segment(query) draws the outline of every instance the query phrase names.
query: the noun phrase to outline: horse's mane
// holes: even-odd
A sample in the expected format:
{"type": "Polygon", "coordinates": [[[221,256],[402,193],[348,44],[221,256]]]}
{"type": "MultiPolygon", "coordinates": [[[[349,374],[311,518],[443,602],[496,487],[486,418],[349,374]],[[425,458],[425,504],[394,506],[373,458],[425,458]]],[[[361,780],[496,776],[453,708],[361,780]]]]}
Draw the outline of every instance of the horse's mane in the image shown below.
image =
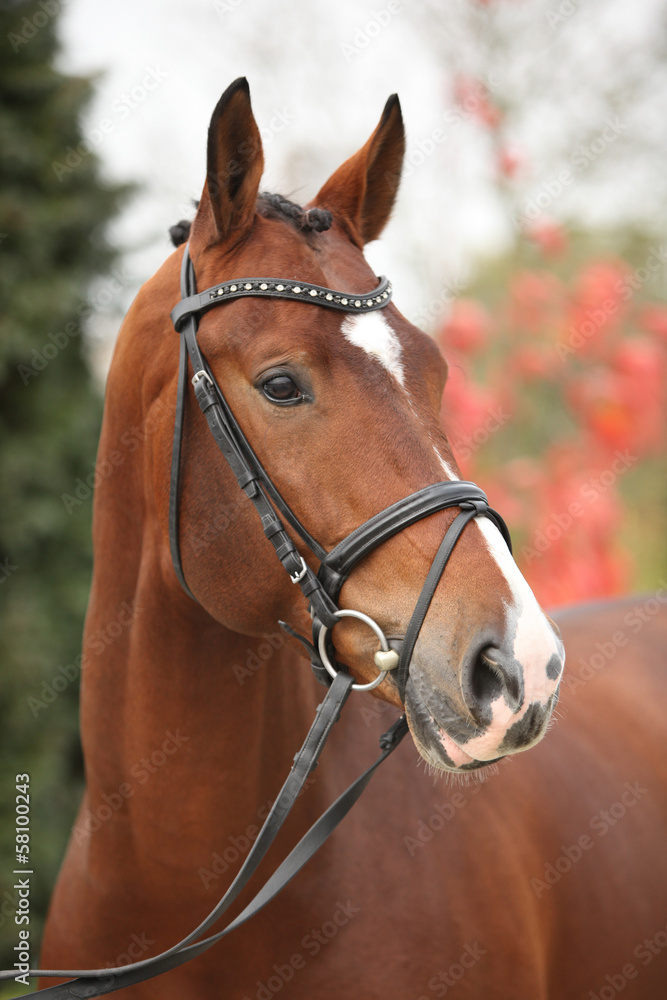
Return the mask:
{"type": "MultiPolygon", "coordinates": [[[[259,195],[257,203],[257,209],[264,217],[282,219],[288,221],[297,229],[302,232],[321,232],[329,229],[332,223],[332,215],[327,209],[313,208],[306,211],[299,205],[278,194],[264,192],[259,195]]],[[[176,224],[170,227],[169,232],[173,244],[177,247],[187,241],[192,223],[191,220],[181,220],[176,224]]]]}

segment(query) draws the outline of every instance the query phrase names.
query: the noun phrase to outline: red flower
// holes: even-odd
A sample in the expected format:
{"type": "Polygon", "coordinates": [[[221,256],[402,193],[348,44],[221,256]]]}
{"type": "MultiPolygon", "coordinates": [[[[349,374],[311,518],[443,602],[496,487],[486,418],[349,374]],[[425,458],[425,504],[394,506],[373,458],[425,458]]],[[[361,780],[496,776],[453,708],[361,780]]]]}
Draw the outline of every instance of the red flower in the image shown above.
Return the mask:
{"type": "Polygon", "coordinates": [[[485,446],[500,427],[497,417],[498,412],[504,412],[496,394],[469,381],[465,372],[458,366],[452,365],[443,399],[441,419],[457,460],[466,473],[471,472],[475,458],[480,450],[485,446]]]}
{"type": "Polygon", "coordinates": [[[554,361],[553,352],[548,353],[536,345],[526,344],[518,348],[510,359],[511,371],[524,381],[534,381],[548,376],[553,367],[554,361]]]}
{"type": "Polygon", "coordinates": [[[491,128],[496,128],[502,117],[500,110],[491,102],[488,89],[484,83],[475,77],[459,74],[454,81],[454,99],[465,116],[474,118],[491,128]]]}
{"type": "Polygon", "coordinates": [[[561,312],[562,288],[560,281],[556,276],[545,272],[523,270],[515,274],[510,283],[510,310],[509,319],[511,326],[534,334],[547,333],[554,328],[561,312]]]}
{"type": "Polygon", "coordinates": [[[647,332],[659,338],[667,343],[667,307],[662,305],[653,304],[646,306],[640,310],[638,317],[638,321],[641,327],[647,332]]]}
{"type": "Polygon", "coordinates": [[[497,166],[500,176],[507,178],[513,177],[520,169],[523,163],[523,158],[519,152],[504,147],[498,152],[497,166]]]}
{"type": "Polygon", "coordinates": [[[526,234],[529,239],[538,245],[544,254],[549,257],[556,256],[564,252],[567,248],[567,236],[562,226],[553,220],[545,220],[535,223],[526,229],[526,234]]]}
{"type": "Polygon", "coordinates": [[[645,338],[620,344],[612,356],[610,367],[590,369],[567,386],[567,396],[571,405],[596,444],[608,452],[629,449],[640,454],[658,452],[663,445],[665,434],[665,415],[667,407],[665,388],[666,367],[664,354],[658,346],[645,338]]]}
{"type": "Polygon", "coordinates": [[[594,309],[602,309],[607,312],[620,310],[622,303],[627,296],[625,279],[629,270],[628,266],[625,261],[618,259],[610,259],[603,261],[596,261],[589,265],[581,272],[575,288],[575,300],[583,307],[594,309]]]}
{"type": "Polygon", "coordinates": [[[486,346],[492,326],[492,319],[482,305],[471,299],[459,298],[452,303],[450,314],[443,327],[439,339],[445,351],[452,349],[464,354],[473,354],[486,346]]]}

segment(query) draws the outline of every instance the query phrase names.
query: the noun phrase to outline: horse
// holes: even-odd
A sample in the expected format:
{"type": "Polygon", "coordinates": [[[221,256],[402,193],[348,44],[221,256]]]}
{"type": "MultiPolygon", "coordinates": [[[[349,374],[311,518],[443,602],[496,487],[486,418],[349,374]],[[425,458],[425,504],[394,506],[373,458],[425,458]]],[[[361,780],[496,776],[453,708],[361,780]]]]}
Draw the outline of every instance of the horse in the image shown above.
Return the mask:
{"type": "MultiPolygon", "coordinates": [[[[121,328],[109,374],[94,506],[94,571],[84,638],[81,715],[86,787],[46,922],[41,959],[43,968],[121,966],[166,950],[195,926],[241,869],[323,694],[307,664],[316,644],[297,638],[313,627],[308,602],[280,563],[288,549],[307,580],[314,580],[318,562],[291,522],[283,525],[281,559],[196,404],[214,378],[250,446],[297,520],[327,553],[387,508],[440,483],[456,490],[460,473],[439,416],[448,367],[432,339],[409,323],[383,294],[362,250],[382,232],[396,199],[406,140],[397,96],[392,96],[367,143],[337,169],[306,207],[260,191],[264,155],[246,80],[240,78],[225,91],[213,112],[208,137],[206,180],[193,223],[182,225],[177,248],[140,291],[121,328]],[[169,316],[178,305],[187,251],[200,289],[222,287],[230,300],[200,313],[199,342],[209,365],[185,383],[175,512],[173,493],[174,416],[179,384],[179,340],[169,316]],[[230,295],[242,278],[271,275],[272,296],[230,295]],[[339,312],[303,300],[339,291],[339,312]]],[[[478,498],[467,511],[450,503],[404,525],[360,558],[340,587],[339,600],[320,650],[335,672],[374,692],[355,691],[257,876],[261,881],[371,755],[375,731],[403,709],[411,736],[375,776],[364,797],[304,871],[252,920],[190,963],[126,989],[127,998],[341,998],[423,1000],[450,995],[515,1000],[664,996],[666,973],[664,817],[666,776],[658,695],[667,622],[663,600],[602,603],[547,618],[515,564],[502,531],[478,498]],[[434,585],[401,684],[394,667],[444,535],[463,513],[466,521],[434,585]],[[564,645],[574,672],[563,679],[564,645]]]]}

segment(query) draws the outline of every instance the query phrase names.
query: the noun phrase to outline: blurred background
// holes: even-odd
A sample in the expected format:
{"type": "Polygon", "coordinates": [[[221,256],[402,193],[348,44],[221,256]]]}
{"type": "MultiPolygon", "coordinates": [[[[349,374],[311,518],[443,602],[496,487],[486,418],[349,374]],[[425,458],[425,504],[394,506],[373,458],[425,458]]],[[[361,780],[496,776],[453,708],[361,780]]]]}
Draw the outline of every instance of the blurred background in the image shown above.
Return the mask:
{"type": "Polygon", "coordinates": [[[105,376],[121,318],[138,289],[171,251],[167,228],[191,212],[203,184],[207,125],[220,94],[236,76],[247,75],[267,157],[264,188],[306,202],[335,168],[368,139],[389,94],[398,91],[409,136],[399,204],[382,240],[368,249],[372,267],[391,276],[399,309],[437,339],[451,366],[443,417],[464,475],[479,482],[511,525],[517,560],[540,600],[549,607],[636,590],[656,595],[667,583],[665,432],[667,345],[667,127],[667,8],[663,0],[348,0],[325,5],[289,0],[122,0],[105,5],[89,0],[0,1],[0,944],[0,967],[14,962],[14,775],[30,772],[32,789],[33,939],[39,930],[81,790],[82,769],[77,730],[78,658],[91,569],[91,490],[105,376]]]}

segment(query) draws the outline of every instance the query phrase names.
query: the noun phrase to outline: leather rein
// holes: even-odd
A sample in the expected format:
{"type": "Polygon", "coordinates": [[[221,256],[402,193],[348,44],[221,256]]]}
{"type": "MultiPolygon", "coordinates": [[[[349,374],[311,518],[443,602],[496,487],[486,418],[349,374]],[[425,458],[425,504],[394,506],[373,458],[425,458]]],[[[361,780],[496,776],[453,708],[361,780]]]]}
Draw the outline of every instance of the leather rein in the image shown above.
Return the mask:
{"type": "MultiPolygon", "coordinates": [[[[300,301],[349,313],[361,313],[384,308],[391,300],[391,286],[385,277],[371,293],[345,293],[306,282],[272,278],[251,278],[226,281],[197,294],[194,266],[185,246],[181,270],[181,300],[170,315],[181,338],[169,503],[170,548],[175,572],[186,593],[196,600],[185,579],[179,545],[179,504],[183,422],[190,364],[195,395],[215,440],[229,464],[240,487],[256,507],[264,532],[293,583],[299,586],[309,605],[313,622],[312,643],[283,622],[279,625],[307,647],[316,677],[329,686],[306,739],[267,818],[234,880],[208,916],[180,942],[158,955],[120,967],[91,970],[29,970],[29,976],[77,978],[24,996],[51,1000],[79,1000],[101,996],[160,975],[200,955],[267,905],[315,854],[359,798],[377,768],[391,754],[408,730],[404,714],[380,738],[381,755],[319,818],[236,918],[221,930],[204,938],[245,887],[272,843],[316,764],[331,730],[353,689],[369,690],[377,686],[392,670],[403,701],[411,658],[425,616],[453,548],[468,522],[478,516],[487,516],[497,525],[511,550],[509,533],[501,516],[489,507],[485,493],[473,483],[461,481],[439,482],[423,488],[373,516],[327,552],[298,520],[265,471],[235,418],[197,342],[198,317],[208,309],[240,297],[258,296],[300,301]],[[461,508],[444,535],[402,640],[400,654],[393,650],[379,625],[363,612],[338,608],[337,601],[343,584],[356,564],[385,540],[424,517],[450,507],[461,508]],[[368,684],[357,684],[336,660],[330,632],[342,616],[363,620],[375,633],[381,646],[375,657],[379,677],[368,684]],[[316,574],[295,547],[280,514],[320,563],[316,574]]],[[[15,971],[0,972],[0,980],[16,977],[15,971]]]]}

